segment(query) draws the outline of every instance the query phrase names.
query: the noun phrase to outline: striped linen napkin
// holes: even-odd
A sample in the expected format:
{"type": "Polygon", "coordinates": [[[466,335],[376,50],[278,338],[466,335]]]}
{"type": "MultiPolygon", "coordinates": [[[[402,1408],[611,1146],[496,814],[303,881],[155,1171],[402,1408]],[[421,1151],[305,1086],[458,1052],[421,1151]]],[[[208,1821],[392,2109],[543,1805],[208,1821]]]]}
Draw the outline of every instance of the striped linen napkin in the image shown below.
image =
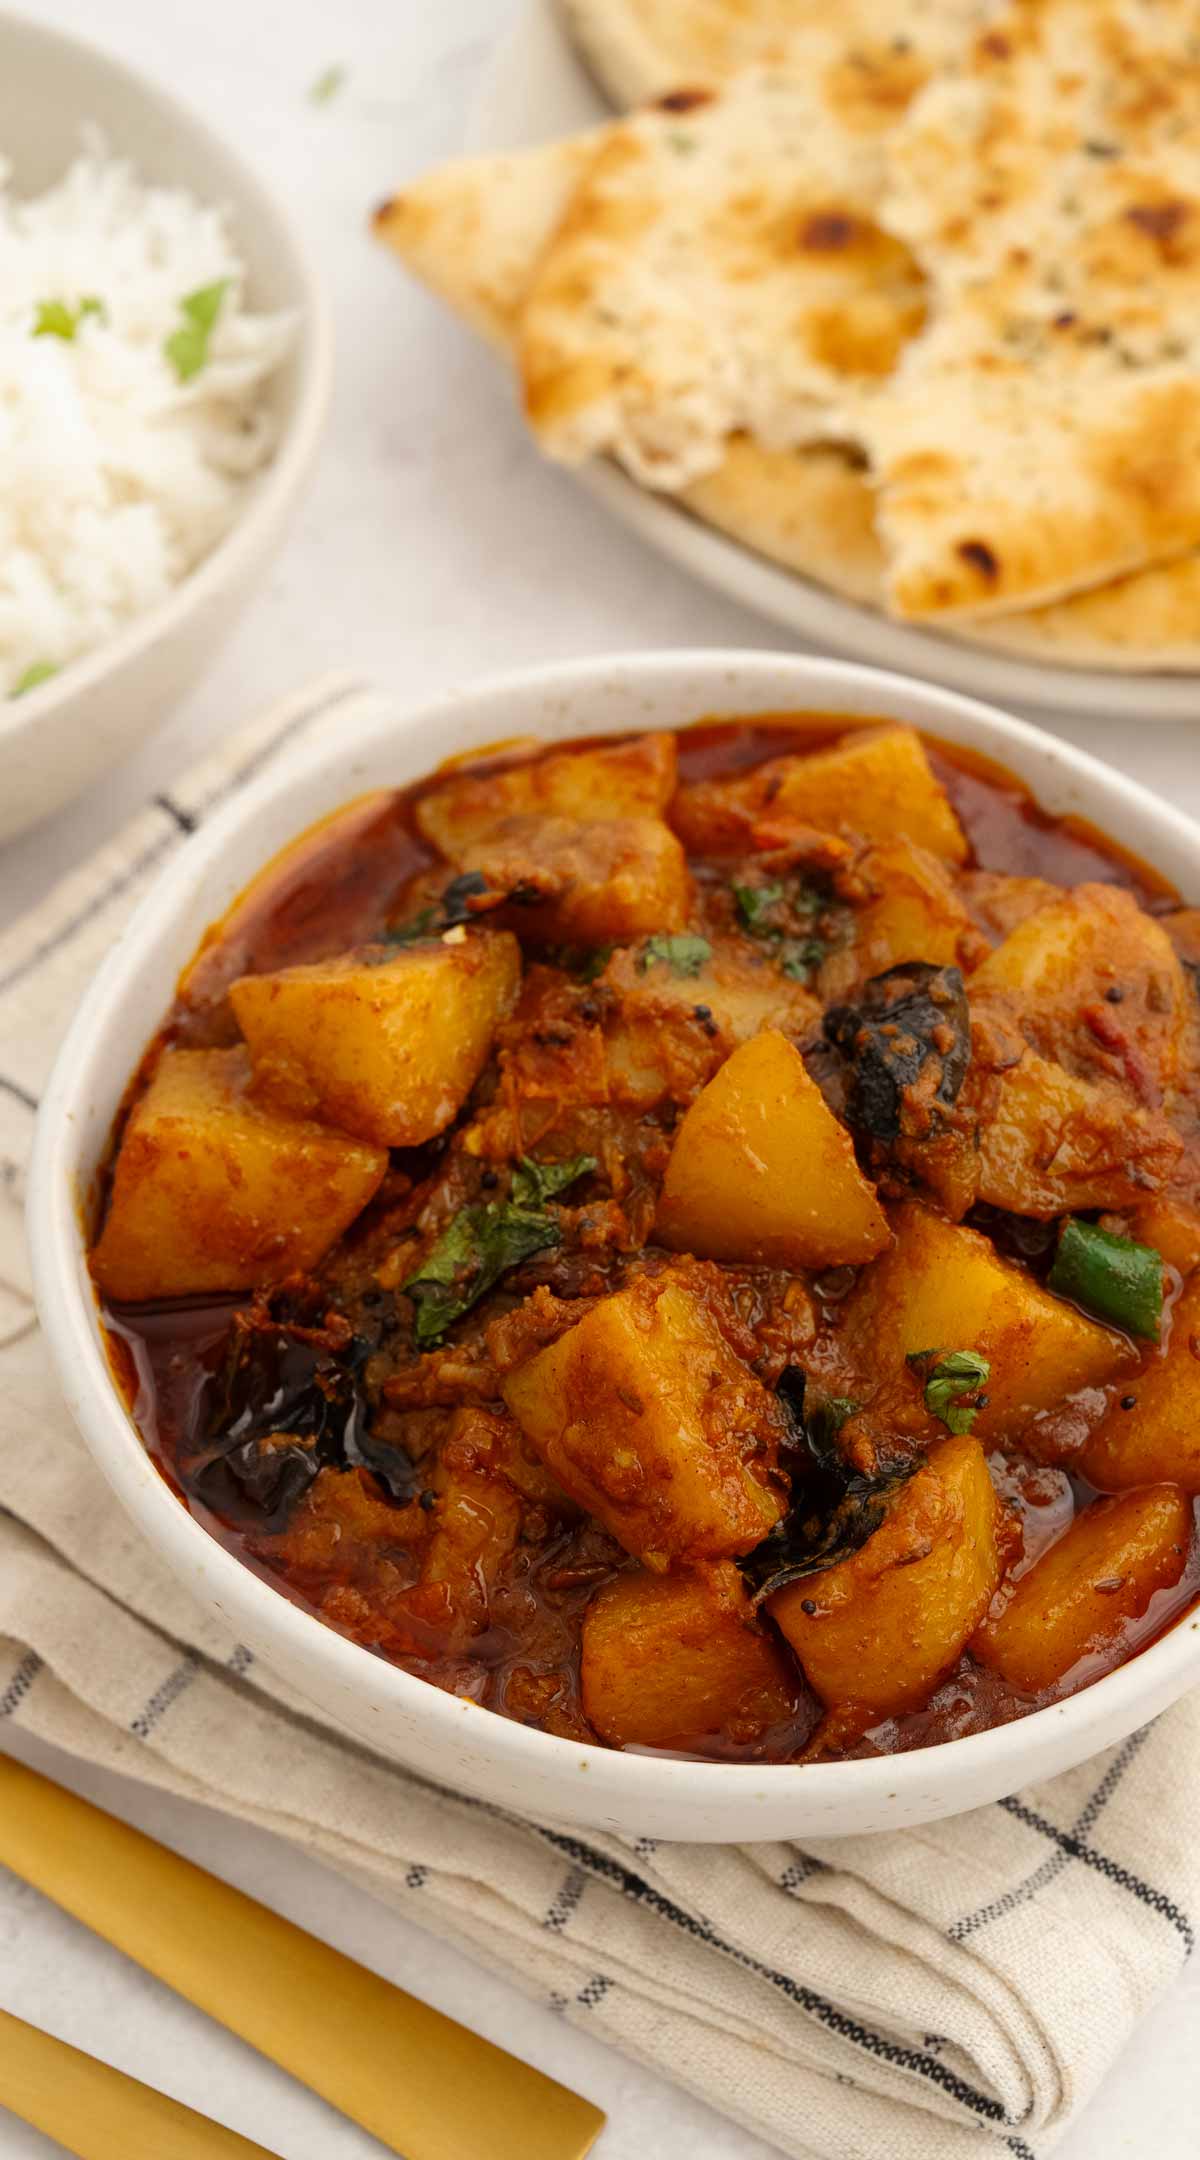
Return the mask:
{"type": "Polygon", "coordinates": [[[665,2075],[792,2154],[828,2160],[964,2160],[995,2143],[1021,2160],[1046,2153],[1191,1951],[1200,1880],[1194,1801],[1200,1760],[1200,1695],[1104,1756],[1041,1788],[928,1829],[820,1844],[692,1847],[558,1831],[431,1788],[320,1725],[212,1615],[196,1607],[117,1508],[61,1405],[33,1316],[20,1219],[23,1178],[39,1092],[77,995],[146,886],[214,805],[299,738],[345,724],[368,694],[342,679],[318,685],[268,715],[154,803],[0,943],[0,1717],[79,1756],[276,1831],[665,2075]]]}

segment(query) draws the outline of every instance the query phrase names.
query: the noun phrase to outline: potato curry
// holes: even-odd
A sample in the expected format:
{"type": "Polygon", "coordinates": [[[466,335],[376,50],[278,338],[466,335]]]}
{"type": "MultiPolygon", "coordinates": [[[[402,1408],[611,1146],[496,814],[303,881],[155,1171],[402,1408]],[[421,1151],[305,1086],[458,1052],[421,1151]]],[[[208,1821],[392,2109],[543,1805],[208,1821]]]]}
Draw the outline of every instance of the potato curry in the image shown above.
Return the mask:
{"type": "Polygon", "coordinates": [[[1197,1074],[1200,916],[1090,828],[1044,816],[1011,778],[884,722],[854,728],[800,714],[544,750],[534,745],[352,803],[277,857],[203,943],[137,1076],[117,1131],[92,1261],[118,1372],[144,1439],[188,1507],[248,1564],[341,1633],[417,1676],[549,1733],[620,1746],[771,1763],[908,1748],[1008,1721],[1093,1679],[1163,1631],[1198,1595],[1192,1504],[1200,1491],[1200,1159],[1197,1074]]]}

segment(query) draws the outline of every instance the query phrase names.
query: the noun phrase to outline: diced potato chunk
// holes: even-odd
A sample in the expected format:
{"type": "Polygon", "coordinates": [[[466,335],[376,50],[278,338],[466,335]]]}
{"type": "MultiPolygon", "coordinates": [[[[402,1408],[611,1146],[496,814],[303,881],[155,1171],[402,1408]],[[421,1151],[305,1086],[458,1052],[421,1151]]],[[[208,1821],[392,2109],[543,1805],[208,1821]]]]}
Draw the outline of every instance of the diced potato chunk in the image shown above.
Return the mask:
{"type": "Polygon", "coordinates": [[[375,1193],[387,1166],[387,1153],[311,1122],[281,1113],[247,1096],[248,1063],[242,1050],[170,1051],[164,1054],[124,1129],[106,1222],[92,1261],[96,1280],[105,1295],[126,1302],[253,1288],[314,1267],[375,1193]]]}
{"type": "Polygon", "coordinates": [[[1175,1483],[1191,1494],[1200,1494],[1200,1276],[1188,1282],[1171,1315],[1169,1343],[1165,1350],[1151,1356],[1143,1369],[1130,1379],[1127,1394],[1117,1401],[1089,1437],[1077,1460],[1084,1476],[1101,1490],[1114,1491],[1161,1481],[1175,1483]],[[1124,1410],[1120,1403],[1133,1396],[1133,1407],[1124,1410]]]}
{"type": "Polygon", "coordinates": [[[849,1136],[832,1114],[794,1047],[778,1032],[766,1029],[732,1054],[687,1112],[677,1132],[660,1199],[655,1233],[663,1244],[708,1258],[801,1267],[865,1262],[888,1242],[888,1226],[873,1189],[858,1168],[849,1136]]]}
{"type": "Polygon", "coordinates": [[[979,1090],[979,1197],[987,1203],[1020,1214],[1044,1218],[1087,1209],[1118,1209],[1136,1203],[1167,1177],[1182,1149],[1182,1141],[1162,1116],[1137,1108],[1114,1084],[1088,1082],[1028,1049],[1016,1066],[983,1080],[979,1090]]]}
{"type": "Polygon", "coordinates": [[[996,1499],[983,1450],[973,1435],[950,1436],[931,1447],[927,1463],[893,1496],[882,1524],[854,1554],[777,1592],[769,1601],[770,1612],[801,1661],[810,1684],[827,1706],[854,1705],[880,1719],[919,1707],[955,1662],[982,1619],[1000,1580],[996,1499]]]}
{"type": "Polygon", "coordinates": [[[802,1038],[819,1032],[821,1005],[802,984],[784,974],[769,951],[750,948],[744,939],[715,939],[708,959],[695,974],[683,975],[644,947],[624,948],[613,955],[600,981],[619,1002],[605,1029],[605,1050],[613,1100],[648,1109],[664,1099],[688,1102],[734,1048],[768,1026],[802,1038]]]}
{"type": "Polygon", "coordinates": [[[1159,1485],[1092,1502],[1016,1583],[1000,1614],[987,1619],[970,1646],[974,1655],[1021,1693],[1035,1695],[1054,1686],[1085,1658],[1111,1659],[1128,1647],[1129,1624],[1144,1615],[1154,1593],[1177,1584],[1186,1565],[1192,1531],[1192,1507],[1177,1487],[1159,1485]]]}
{"type": "Polygon", "coordinates": [[[966,841],[946,794],[934,776],[917,732],[905,727],[865,729],[848,734],[831,747],[808,755],[782,757],[761,765],[740,780],[699,783],[680,792],[672,815],[677,828],[692,845],[718,839],[730,812],[744,820],[757,814],[794,819],[819,830],[845,829],[889,843],[898,834],[947,861],[963,862],[967,853],[966,841]]]}
{"type": "Polygon", "coordinates": [[[449,780],[418,801],[414,816],[423,835],[451,860],[506,818],[525,814],[583,820],[661,816],[673,795],[676,777],[676,744],[672,733],[658,733],[611,745],[551,754],[491,774],[466,774],[449,780]]]}
{"type": "Polygon", "coordinates": [[[731,1567],[715,1580],[697,1575],[624,1574],[605,1586],[587,1607],[582,1630],[581,1687],[584,1711],[598,1735],[610,1745],[686,1749],[720,1732],[748,1745],[793,1713],[800,1691],[798,1677],[776,1641],[757,1628],[745,1593],[731,1567]]]}
{"type": "Polygon", "coordinates": [[[1189,999],[1180,962],[1162,925],[1142,911],[1129,891],[1109,884],[1083,884],[1027,917],[972,975],[972,996],[1001,991],[1012,998],[1035,1048],[1085,1077],[1108,1077],[1128,1087],[1141,1102],[1154,1106],[1178,1076],[1189,999]]]}
{"type": "Polygon", "coordinates": [[[256,1081],[266,1095],[292,1109],[314,1113],[345,1130],[385,1147],[413,1146],[439,1133],[453,1120],[487,1060],[497,1022],[513,1006],[522,967],[516,939],[508,932],[475,932],[454,943],[444,939],[407,946],[381,965],[353,955],[238,980],[229,995],[254,1059],[256,1081]]]}
{"type": "Polygon", "coordinates": [[[588,944],[625,943],[655,933],[678,931],[685,927],[690,909],[690,885],[682,846],[665,824],[653,818],[605,819],[585,822],[535,816],[509,817],[455,857],[464,873],[480,873],[494,890],[512,897],[505,919],[527,937],[546,943],[588,944]]]}
{"type": "Polygon", "coordinates": [[[987,1406],[979,1412],[974,1429],[982,1437],[1017,1434],[1037,1411],[1051,1407],[1072,1391],[1108,1380],[1132,1356],[1122,1338],[1087,1318],[1037,1284],[1024,1270],[1000,1257],[986,1237],[964,1226],[950,1224],[914,1203],[906,1203],[894,1213],[895,1242],[859,1282],[847,1303],[845,1327],[850,1353],[866,1377],[900,1371],[908,1354],[932,1349],[977,1351],[991,1362],[987,1406]]]}
{"type": "Polygon", "coordinates": [[[775,1399],[730,1349],[698,1298],[669,1277],[643,1277],[595,1306],[575,1327],[506,1376],[502,1389],[507,1404],[563,1489],[647,1565],[662,1571],[670,1561],[693,1561],[743,1553],[759,1542],[781,1513],[781,1499],[764,1481],[764,1457],[779,1434],[775,1399]]]}
{"type": "Polygon", "coordinates": [[[961,965],[982,942],[941,861],[927,850],[900,837],[865,850],[854,866],[867,887],[870,896],[854,910],[854,944],[833,951],[822,964],[819,980],[822,997],[828,1002],[843,996],[855,984],[904,961],[919,961],[938,966],[961,965]]]}

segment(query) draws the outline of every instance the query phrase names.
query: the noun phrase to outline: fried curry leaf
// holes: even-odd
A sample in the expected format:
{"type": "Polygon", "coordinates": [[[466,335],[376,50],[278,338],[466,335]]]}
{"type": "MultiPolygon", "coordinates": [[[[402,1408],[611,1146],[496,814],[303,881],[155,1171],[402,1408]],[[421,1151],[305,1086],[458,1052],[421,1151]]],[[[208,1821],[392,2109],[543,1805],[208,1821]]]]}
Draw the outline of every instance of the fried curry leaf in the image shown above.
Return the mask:
{"type": "Polygon", "coordinates": [[[347,1463],[372,1468],[398,1500],[412,1497],[418,1474],[402,1451],[379,1447],[370,1439],[370,1409],[362,1384],[362,1370],[374,1346],[364,1335],[348,1335],[340,1342],[312,1324],[320,1315],[282,1300],[268,1310],[253,1307],[235,1317],[224,1362],[205,1387],[198,1457],[189,1473],[189,1485],[220,1512],[245,1500],[270,1519],[284,1519],[323,1465],[347,1463]]]}
{"type": "Polygon", "coordinates": [[[429,937],[439,937],[445,930],[474,921],[474,912],[467,903],[489,892],[488,880],[481,872],[461,874],[448,884],[437,903],[431,903],[412,916],[387,928],[379,941],[387,945],[402,946],[429,937]]]}
{"type": "Polygon", "coordinates": [[[665,964],[679,977],[696,977],[711,956],[711,946],[705,938],[690,934],[654,935],[646,941],[638,960],[639,971],[646,972],[652,965],[665,964]]]}
{"type": "Polygon", "coordinates": [[[511,1199],[518,1207],[537,1208],[598,1167],[597,1158],[587,1154],[559,1162],[539,1163],[528,1157],[523,1157],[512,1178],[511,1199]]]}
{"type": "Polygon", "coordinates": [[[555,1220],[543,1210],[496,1202],[470,1205],[459,1211],[414,1275],[400,1286],[415,1303],[414,1337],[418,1346],[425,1347],[439,1340],[453,1322],[470,1310],[504,1274],[538,1252],[559,1244],[561,1233],[555,1220]]]}
{"type": "Polygon", "coordinates": [[[970,1433],[982,1403],[962,1401],[963,1395],[978,1394],[990,1377],[991,1363],[974,1350],[943,1351],[930,1350],[908,1354],[906,1362],[924,1380],[924,1398],[927,1409],[954,1435],[970,1433]]]}
{"type": "Polygon", "coordinates": [[[828,1009],[823,1032],[848,1063],[847,1116],[850,1123],[878,1141],[895,1141],[903,1131],[906,1102],[919,1083],[923,1111],[951,1109],[963,1084],[971,1054],[969,1012],[961,972],[956,968],[908,961],[874,976],[864,985],[855,1003],[828,1009]]]}
{"type": "Polygon", "coordinates": [[[461,874],[450,882],[443,892],[441,901],[442,925],[447,928],[471,921],[476,913],[468,904],[470,900],[482,897],[491,890],[488,878],[481,872],[469,872],[461,874]]]}
{"type": "Polygon", "coordinates": [[[791,1431],[789,1462],[792,1479],[792,1503],[787,1514],[759,1545],[737,1563],[757,1604],[791,1583],[826,1569],[856,1552],[883,1522],[888,1498],[919,1468],[920,1456],[873,1476],[857,1470],[838,1445],[837,1433],[859,1406],[846,1397],[810,1397],[802,1370],[789,1366],[780,1378],[776,1392],[786,1411],[791,1431]]]}
{"type": "Polygon", "coordinates": [[[287,1517],[318,1473],[322,1460],[315,1437],[282,1435],[248,1439],[223,1457],[223,1467],[247,1500],[269,1517],[287,1517]]]}

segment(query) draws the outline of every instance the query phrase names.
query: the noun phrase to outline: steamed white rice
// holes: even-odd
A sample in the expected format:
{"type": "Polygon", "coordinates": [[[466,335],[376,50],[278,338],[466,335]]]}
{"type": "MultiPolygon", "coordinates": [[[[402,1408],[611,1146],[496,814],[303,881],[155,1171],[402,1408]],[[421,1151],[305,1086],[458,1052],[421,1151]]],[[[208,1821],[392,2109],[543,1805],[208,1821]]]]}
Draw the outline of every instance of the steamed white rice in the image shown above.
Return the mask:
{"type": "Polygon", "coordinates": [[[146,185],[128,163],[91,142],[59,183],[37,199],[18,199],[9,189],[9,170],[0,159],[0,699],[10,697],[90,650],[165,596],[227,533],[253,475],[270,457],[274,440],[262,393],[294,334],[291,316],[249,314],[243,304],[244,272],[224,212],[175,189],[146,185]],[[201,366],[183,381],[165,347],[186,321],[181,302],[227,279],[201,366]],[[47,309],[74,326],[74,335],[34,334],[47,309]]]}

